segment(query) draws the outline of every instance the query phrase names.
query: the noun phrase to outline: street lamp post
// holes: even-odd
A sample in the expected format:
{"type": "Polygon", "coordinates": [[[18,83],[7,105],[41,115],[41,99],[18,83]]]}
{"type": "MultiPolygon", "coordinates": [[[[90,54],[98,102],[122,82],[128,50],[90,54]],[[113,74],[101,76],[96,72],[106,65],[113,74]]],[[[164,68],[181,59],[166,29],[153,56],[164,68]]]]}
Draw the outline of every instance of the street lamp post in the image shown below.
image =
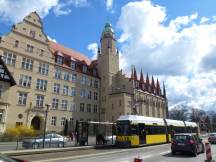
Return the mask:
{"type": "Polygon", "coordinates": [[[50,104],[46,104],[45,107],[46,105],[45,116],[45,122],[43,134],[43,149],[45,146],[45,137],[46,131],[47,117],[49,109],[49,107],[52,105],[50,104]]]}

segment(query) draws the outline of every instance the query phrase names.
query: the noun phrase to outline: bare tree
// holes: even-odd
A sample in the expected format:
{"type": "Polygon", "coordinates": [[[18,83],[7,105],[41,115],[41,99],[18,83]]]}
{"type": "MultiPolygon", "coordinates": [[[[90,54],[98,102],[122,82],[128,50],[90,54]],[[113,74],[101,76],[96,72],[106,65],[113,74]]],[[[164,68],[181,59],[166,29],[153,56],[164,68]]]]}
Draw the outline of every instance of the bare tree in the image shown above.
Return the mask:
{"type": "Polygon", "coordinates": [[[169,113],[169,117],[170,119],[181,120],[187,120],[189,111],[187,110],[189,109],[183,108],[179,109],[181,108],[174,108],[170,110],[169,113]]]}

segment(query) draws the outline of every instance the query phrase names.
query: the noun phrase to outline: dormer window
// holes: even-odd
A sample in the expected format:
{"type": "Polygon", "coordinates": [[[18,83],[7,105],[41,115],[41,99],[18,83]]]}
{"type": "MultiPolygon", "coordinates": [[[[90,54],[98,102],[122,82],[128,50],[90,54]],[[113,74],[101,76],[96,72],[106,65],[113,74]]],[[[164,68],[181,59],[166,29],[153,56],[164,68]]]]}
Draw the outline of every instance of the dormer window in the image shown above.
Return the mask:
{"type": "Polygon", "coordinates": [[[30,29],[30,33],[29,33],[32,38],[35,38],[35,31],[31,30],[30,29]]]}
{"type": "Polygon", "coordinates": [[[87,73],[87,66],[85,65],[81,66],[84,67],[82,69],[83,73],[87,73]]]}
{"type": "Polygon", "coordinates": [[[32,45],[27,44],[27,52],[28,52],[32,53],[34,48],[32,45]]]}
{"type": "Polygon", "coordinates": [[[56,62],[58,64],[62,65],[63,63],[64,58],[61,56],[57,55],[56,62]]]}
{"type": "Polygon", "coordinates": [[[97,76],[97,70],[95,69],[93,69],[93,76],[97,76]]]}
{"type": "Polygon", "coordinates": [[[19,45],[19,41],[17,40],[16,39],[14,47],[16,47],[16,49],[19,45]]]}
{"type": "Polygon", "coordinates": [[[74,70],[76,69],[76,63],[73,61],[71,61],[71,69],[74,70]]]}

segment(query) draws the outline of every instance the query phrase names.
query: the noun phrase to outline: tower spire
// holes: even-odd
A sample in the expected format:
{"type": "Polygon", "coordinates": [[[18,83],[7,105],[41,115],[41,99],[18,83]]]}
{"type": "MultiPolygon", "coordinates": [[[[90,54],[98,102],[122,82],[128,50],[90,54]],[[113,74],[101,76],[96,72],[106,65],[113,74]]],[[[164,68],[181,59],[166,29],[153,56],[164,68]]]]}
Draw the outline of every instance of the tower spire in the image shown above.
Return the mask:
{"type": "Polygon", "coordinates": [[[154,93],[155,93],[155,84],[153,75],[152,74],[151,87],[151,92],[154,93]]]}
{"type": "Polygon", "coordinates": [[[134,66],[134,80],[137,81],[138,79],[137,80],[137,75],[135,65],[134,66]]]}
{"type": "Polygon", "coordinates": [[[163,95],[165,99],[166,97],[166,90],[164,82],[163,83],[163,95]]]}
{"type": "Polygon", "coordinates": [[[141,89],[144,90],[145,90],[144,84],[144,80],[142,70],[141,68],[140,78],[139,83],[141,89]]]}
{"type": "Polygon", "coordinates": [[[157,94],[160,95],[161,95],[160,83],[159,82],[157,77],[156,90],[157,88],[157,94]]]}

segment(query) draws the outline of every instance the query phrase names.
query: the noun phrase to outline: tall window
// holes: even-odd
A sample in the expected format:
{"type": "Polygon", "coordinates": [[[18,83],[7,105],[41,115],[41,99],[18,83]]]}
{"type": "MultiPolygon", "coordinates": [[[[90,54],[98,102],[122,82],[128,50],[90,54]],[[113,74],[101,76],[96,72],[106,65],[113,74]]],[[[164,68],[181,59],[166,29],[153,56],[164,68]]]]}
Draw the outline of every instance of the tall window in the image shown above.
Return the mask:
{"type": "Polygon", "coordinates": [[[85,98],[86,94],[86,91],[82,89],[80,91],[80,97],[85,98]]]}
{"type": "Polygon", "coordinates": [[[23,92],[18,92],[18,100],[17,104],[20,105],[26,105],[27,99],[27,93],[23,92]]]}
{"type": "Polygon", "coordinates": [[[99,83],[98,80],[95,80],[94,83],[94,88],[98,88],[99,87],[99,83]]]}
{"type": "Polygon", "coordinates": [[[52,116],[51,121],[51,125],[56,126],[57,117],[56,116],[52,116]]]}
{"type": "Polygon", "coordinates": [[[61,70],[60,69],[56,69],[55,74],[55,78],[57,79],[61,79],[61,70]]]}
{"type": "Polygon", "coordinates": [[[76,88],[75,87],[71,87],[71,96],[76,96],[76,88]]]}
{"type": "Polygon", "coordinates": [[[90,90],[88,93],[88,99],[91,99],[92,93],[90,90]]]}
{"type": "Polygon", "coordinates": [[[52,103],[52,108],[54,109],[58,109],[59,101],[59,99],[53,98],[52,103]]]}
{"type": "Polygon", "coordinates": [[[66,100],[62,100],[62,110],[67,110],[68,101],[66,100]]]}
{"type": "Polygon", "coordinates": [[[16,60],[16,55],[10,52],[4,52],[3,55],[3,59],[5,63],[6,64],[10,65],[15,66],[16,60]]]}
{"type": "Polygon", "coordinates": [[[32,45],[27,44],[27,50],[26,48],[27,52],[28,52],[32,53],[34,48],[32,45]]]}
{"type": "Polygon", "coordinates": [[[94,100],[98,100],[98,93],[96,92],[94,92],[94,100]]]}
{"type": "Polygon", "coordinates": [[[70,111],[75,112],[77,112],[76,104],[73,100],[72,102],[71,100],[70,111]]]}
{"type": "Polygon", "coordinates": [[[0,123],[3,122],[4,122],[4,110],[2,109],[0,109],[0,123]]]}
{"type": "Polygon", "coordinates": [[[80,112],[84,112],[85,103],[84,105],[84,103],[80,103],[80,112]]]}
{"type": "Polygon", "coordinates": [[[86,81],[86,77],[84,76],[83,75],[80,79],[80,83],[83,85],[84,85],[86,81]]]}
{"type": "Polygon", "coordinates": [[[82,68],[83,73],[87,73],[87,66],[85,65],[83,65],[82,68]]]}
{"type": "Polygon", "coordinates": [[[28,58],[23,58],[22,61],[22,68],[26,70],[32,70],[33,68],[33,60],[32,60],[28,58]]]}
{"type": "Polygon", "coordinates": [[[60,92],[60,84],[56,83],[54,83],[53,88],[53,92],[59,94],[60,92]]]}
{"type": "Polygon", "coordinates": [[[69,73],[68,72],[64,72],[64,80],[69,81],[69,73]]]}
{"type": "Polygon", "coordinates": [[[30,88],[31,87],[32,77],[30,76],[24,75],[22,74],[20,75],[19,84],[21,86],[30,88]]]}
{"type": "Polygon", "coordinates": [[[87,112],[90,113],[91,113],[91,104],[87,104],[87,112]]]}
{"type": "Polygon", "coordinates": [[[65,59],[61,56],[57,56],[56,61],[56,63],[62,65],[64,60],[65,59]]]}
{"type": "Polygon", "coordinates": [[[97,76],[97,70],[95,69],[93,69],[93,76],[97,76]]]}
{"type": "Polygon", "coordinates": [[[63,95],[68,95],[68,86],[64,85],[63,88],[63,95]]]}
{"type": "Polygon", "coordinates": [[[71,69],[74,70],[76,69],[76,63],[72,61],[71,62],[71,69]]]}
{"type": "Polygon", "coordinates": [[[46,91],[47,87],[47,80],[37,79],[36,89],[46,91]]]}
{"type": "Polygon", "coordinates": [[[91,84],[91,82],[89,78],[87,76],[86,79],[86,85],[90,86],[91,84]]]}
{"type": "Polygon", "coordinates": [[[14,47],[18,48],[19,44],[19,42],[20,41],[16,40],[14,46],[14,47]]]}
{"type": "Polygon", "coordinates": [[[42,95],[37,95],[36,98],[36,107],[43,107],[44,101],[44,96],[42,95]]]}
{"type": "Polygon", "coordinates": [[[67,118],[63,117],[61,119],[60,125],[63,126],[65,125],[66,119],[67,118]]]}
{"type": "Polygon", "coordinates": [[[97,105],[94,105],[93,108],[93,112],[96,113],[98,112],[98,108],[97,105]]]}
{"type": "Polygon", "coordinates": [[[44,63],[40,63],[39,66],[39,71],[38,72],[43,75],[48,75],[49,69],[49,65],[44,63]]]}
{"type": "Polygon", "coordinates": [[[72,74],[72,82],[74,82],[75,83],[77,79],[77,74],[72,74]]]}

